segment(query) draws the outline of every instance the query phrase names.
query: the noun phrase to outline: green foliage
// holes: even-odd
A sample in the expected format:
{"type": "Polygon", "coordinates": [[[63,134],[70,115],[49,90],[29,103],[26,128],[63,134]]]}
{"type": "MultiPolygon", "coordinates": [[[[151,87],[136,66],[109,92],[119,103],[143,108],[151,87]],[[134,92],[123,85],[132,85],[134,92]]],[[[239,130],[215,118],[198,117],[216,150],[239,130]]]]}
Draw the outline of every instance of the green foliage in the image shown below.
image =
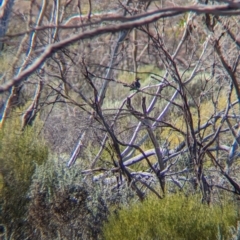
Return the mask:
{"type": "Polygon", "coordinates": [[[91,181],[84,180],[81,173],[81,167],[77,166],[73,168],[68,169],[62,161],[55,160],[49,161],[45,164],[38,167],[34,176],[30,192],[30,207],[29,205],[27,220],[31,226],[28,230],[28,238],[33,239],[97,239],[100,232],[100,228],[108,213],[107,206],[104,201],[102,193],[97,186],[92,185],[91,181]]]}
{"type": "Polygon", "coordinates": [[[53,157],[46,161],[48,157],[48,151],[42,141],[36,139],[36,128],[30,127],[23,132],[19,131],[21,127],[19,121],[15,122],[6,122],[4,129],[0,130],[0,137],[1,141],[0,152],[1,163],[0,168],[0,192],[2,201],[0,203],[1,216],[0,219],[0,234],[4,235],[8,239],[80,239],[99,239],[102,225],[107,216],[109,207],[116,209],[124,202],[128,202],[127,198],[133,196],[127,191],[118,189],[114,191],[110,188],[103,186],[100,182],[96,183],[92,182],[92,178],[84,178],[81,173],[82,166],[78,165],[70,169],[66,168],[66,163],[53,157]]]}
{"type": "Polygon", "coordinates": [[[219,239],[219,235],[221,235],[221,239],[229,239],[230,235],[230,227],[235,226],[239,218],[237,210],[233,204],[227,203],[223,205],[214,205],[210,206],[199,203],[198,196],[185,197],[179,194],[175,194],[167,197],[162,200],[158,200],[151,198],[142,203],[138,203],[122,209],[116,214],[111,215],[104,227],[104,236],[106,240],[115,239],[130,239],[134,240],[147,239],[187,239],[185,240],[200,239],[219,239]]]}
{"type": "MultiPolygon", "coordinates": [[[[0,131],[0,182],[0,195],[1,199],[0,204],[0,208],[1,212],[0,217],[0,223],[5,225],[6,230],[11,234],[21,225],[24,220],[24,214],[25,216],[28,201],[27,196],[28,189],[31,184],[32,176],[35,170],[35,167],[44,163],[48,156],[48,150],[43,141],[38,139],[36,135],[36,128],[27,128],[25,132],[20,132],[20,120],[16,121],[8,120],[0,131]]],[[[15,235],[15,239],[17,239],[15,235]]]]}

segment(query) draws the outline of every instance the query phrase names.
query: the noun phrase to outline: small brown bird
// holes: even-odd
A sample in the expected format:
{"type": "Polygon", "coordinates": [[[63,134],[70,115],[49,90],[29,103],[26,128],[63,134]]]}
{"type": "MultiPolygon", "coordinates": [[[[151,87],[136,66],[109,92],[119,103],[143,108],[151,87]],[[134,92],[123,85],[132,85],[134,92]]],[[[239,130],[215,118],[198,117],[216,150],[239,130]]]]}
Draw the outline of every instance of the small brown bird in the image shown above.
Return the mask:
{"type": "Polygon", "coordinates": [[[130,84],[126,84],[122,85],[125,87],[130,87],[130,91],[133,90],[138,90],[141,86],[140,81],[139,83],[140,79],[141,78],[136,78],[136,80],[129,85],[130,84]]]}

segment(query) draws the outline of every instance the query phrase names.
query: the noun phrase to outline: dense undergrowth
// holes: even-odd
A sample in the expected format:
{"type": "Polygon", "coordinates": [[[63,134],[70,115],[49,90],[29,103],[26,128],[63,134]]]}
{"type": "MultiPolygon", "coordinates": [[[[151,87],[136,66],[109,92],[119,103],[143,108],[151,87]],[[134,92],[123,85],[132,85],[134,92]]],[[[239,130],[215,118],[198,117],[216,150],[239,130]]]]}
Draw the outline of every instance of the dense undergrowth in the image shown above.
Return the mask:
{"type": "Polygon", "coordinates": [[[64,161],[53,155],[48,155],[48,149],[42,139],[36,136],[37,126],[27,128],[24,132],[19,132],[20,126],[19,122],[8,121],[0,132],[1,144],[0,153],[1,163],[0,167],[1,185],[0,192],[1,196],[0,209],[1,234],[7,239],[108,239],[238,239],[237,231],[239,218],[239,207],[236,201],[231,201],[229,197],[222,199],[221,203],[213,203],[209,206],[201,203],[199,195],[191,195],[187,197],[182,194],[168,195],[161,200],[150,197],[142,203],[138,202],[130,188],[126,185],[113,189],[98,182],[93,182],[91,176],[86,176],[81,173],[85,166],[77,165],[73,168],[67,169],[64,161]]]}
{"type": "Polygon", "coordinates": [[[194,239],[198,240],[209,239],[233,239],[233,229],[237,229],[237,222],[240,218],[239,209],[234,203],[226,200],[220,204],[206,205],[199,202],[200,197],[196,195],[186,197],[182,194],[176,194],[174,195],[170,195],[161,200],[157,200],[151,197],[143,203],[135,203],[130,205],[130,207],[125,207],[116,214],[111,215],[104,227],[104,239],[130,239],[134,240],[147,239],[183,239],[190,240],[194,239]]]}
{"type": "Polygon", "coordinates": [[[101,183],[93,183],[91,177],[81,175],[82,166],[78,165],[73,168],[68,169],[65,162],[54,155],[49,154],[48,148],[42,139],[37,135],[38,131],[37,126],[29,127],[23,132],[19,131],[20,127],[20,122],[8,121],[0,131],[0,137],[1,141],[0,150],[0,197],[0,236],[10,239],[42,239],[100,239],[102,224],[106,220],[109,213],[109,209],[118,209],[123,202],[127,202],[134,196],[127,187],[123,192],[121,189],[111,190],[110,188],[102,187],[101,183]]]}
{"type": "Polygon", "coordinates": [[[13,120],[9,120],[0,131],[0,174],[1,178],[0,189],[0,222],[2,225],[2,232],[13,239],[17,239],[14,232],[18,232],[25,224],[24,219],[29,200],[27,194],[32,181],[32,177],[36,168],[46,162],[48,155],[48,149],[42,139],[36,136],[37,128],[29,128],[22,132],[18,130],[21,129],[19,119],[15,123],[13,120]]]}

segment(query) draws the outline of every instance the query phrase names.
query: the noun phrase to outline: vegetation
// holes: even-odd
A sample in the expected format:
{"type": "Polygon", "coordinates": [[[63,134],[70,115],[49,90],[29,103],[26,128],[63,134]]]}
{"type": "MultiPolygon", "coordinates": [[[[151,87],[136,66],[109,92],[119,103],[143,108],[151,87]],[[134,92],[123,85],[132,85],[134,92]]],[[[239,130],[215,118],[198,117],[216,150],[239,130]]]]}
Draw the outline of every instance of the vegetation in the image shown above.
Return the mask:
{"type": "Polygon", "coordinates": [[[0,140],[1,144],[0,149],[0,174],[1,178],[0,199],[0,223],[2,224],[3,230],[7,232],[8,236],[14,239],[21,239],[22,230],[18,232],[24,225],[24,220],[28,207],[29,202],[28,193],[36,167],[45,163],[48,157],[48,149],[42,139],[36,137],[37,127],[27,129],[23,132],[19,131],[20,125],[19,121],[15,121],[12,119],[6,123],[4,127],[0,131],[0,140]]]}
{"type": "Polygon", "coordinates": [[[195,195],[186,197],[182,194],[175,194],[173,195],[169,195],[162,200],[158,200],[152,197],[142,203],[133,203],[129,206],[122,209],[116,214],[111,215],[104,227],[104,239],[108,240],[115,239],[137,239],[162,239],[183,239],[188,240],[195,239],[199,240],[208,239],[232,239],[233,235],[231,229],[236,228],[237,222],[240,219],[239,210],[235,203],[231,202],[218,203],[211,206],[203,204],[199,201],[199,196],[195,195]]]}
{"type": "Polygon", "coordinates": [[[33,239],[97,239],[101,231],[101,227],[103,222],[106,218],[108,211],[107,199],[105,199],[103,194],[98,187],[83,180],[78,168],[72,169],[66,172],[64,169],[66,167],[59,161],[48,161],[47,163],[38,168],[34,176],[30,191],[30,199],[31,199],[27,217],[28,221],[31,225],[28,238],[33,239]]]}
{"type": "Polygon", "coordinates": [[[240,235],[239,217],[237,205],[240,193],[239,162],[240,127],[239,101],[240,97],[239,76],[239,4],[233,1],[198,1],[193,6],[191,1],[180,1],[146,1],[74,0],[42,1],[7,0],[1,5],[0,46],[0,129],[0,238],[15,239],[101,239],[104,225],[105,238],[112,238],[107,227],[114,223],[115,235],[124,233],[121,228],[127,222],[130,238],[145,238],[145,234],[153,238],[190,239],[190,235],[196,238],[238,239],[240,235]],[[131,88],[136,78],[140,78],[141,87],[131,88]],[[185,192],[187,198],[182,195],[177,192],[185,192]]]}

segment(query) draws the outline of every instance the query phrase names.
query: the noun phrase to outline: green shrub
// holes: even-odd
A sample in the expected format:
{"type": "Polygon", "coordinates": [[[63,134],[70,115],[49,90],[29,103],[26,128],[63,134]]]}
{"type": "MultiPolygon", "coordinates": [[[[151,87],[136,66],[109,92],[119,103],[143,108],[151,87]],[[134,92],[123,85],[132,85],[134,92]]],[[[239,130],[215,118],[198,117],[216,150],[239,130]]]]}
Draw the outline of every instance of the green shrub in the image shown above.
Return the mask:
{"type": "Polygon", "coordinates": [[[158,200],[151,198],[142,203],[135,204],[121,210],[116,214],[112,214],[108,221],[104,226],[104,239],[108,240],[113,239],[129,239],[133,240],[148,239],[183,239],[190,240],[207,239],[211,240],[218,239],[220,234],[222,239],[229,239],[230,235],[230,227],[236,227],[237,221],[239,218],[235,205],[228,203],[222,206],[216,205],[209,206],[200,203],[197,196],[185,197],[183,195],[175,194],[167,197],[162,200],[158,200]]]}
{"type": "Polygon", "coordinates": [[[48,150],[42,141],[36,135],[36,128],[28,128],[23,132],[19,131],[21,128],[20,121],[8,120],[0,131],[0,200],[0,227],[4,228],[5,234],[14,239],[21,239],[21,236],[16,236],[17,229],[21,229],[23,227],[28,201],[27,193],[29,189],[36,166],[44,163],[48,156],[48,150]]]}
{"type": "Polygon", "coordinates": [[[94,187],[91,182],[84,179],[81,173],[81,168],[78,166],[68,169],[63,161],[56,160],[56,158],[52,156],[52,160],[47,161],[44,165],[38,167],[34,175],[32,185],[30,191],[30,203],[28,211],[27,221],[31,224],[31,229],[28,230],[28,235],[29,239],[41,240],[48,239],[98,239],[102,222],[107,218],[108,209],[101,192],[98,187],[94,187]]]}

